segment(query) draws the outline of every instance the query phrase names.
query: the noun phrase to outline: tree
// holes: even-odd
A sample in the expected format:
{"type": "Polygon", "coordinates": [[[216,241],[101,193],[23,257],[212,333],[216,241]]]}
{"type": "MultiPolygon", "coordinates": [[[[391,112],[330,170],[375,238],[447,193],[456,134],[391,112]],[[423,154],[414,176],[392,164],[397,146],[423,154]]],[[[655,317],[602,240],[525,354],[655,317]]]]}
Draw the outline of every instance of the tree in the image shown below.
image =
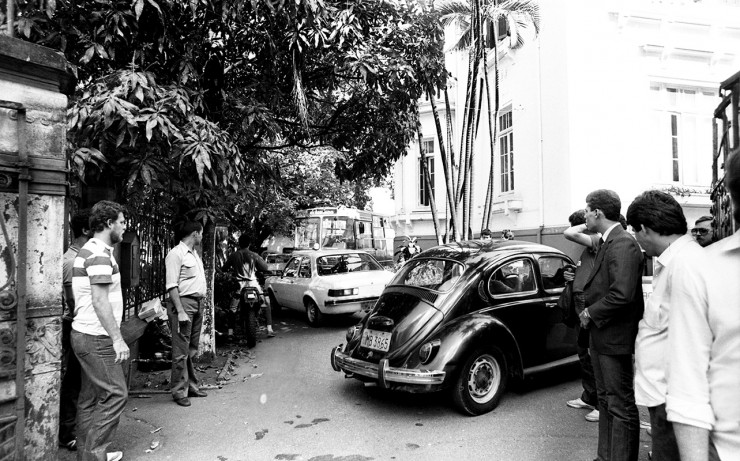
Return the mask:
{"type": "Polygon", "coordinates": [[[525,36],[521,33],[531,28],[535,37],[539,32],[539,6],[536,0],[508,0],[501,2],[485,0],[471,0],[467,2],[459,0],[448,0],[440,5],[441,20],[445,26],[456,25],[460,33],[456,42],[449,48],[454,51],[469,51],[469,60],[463,129],[460,158],[461,168],[457,181],[455,203],[464,202],[463,219],[463,228],[468,230],[472,215],[473,203],[470,186],[473,161],[473,142],[477,135],[483,94],[481,87],[485,90],[490,146],[491,167],[484,209],[482,228],[488,228],[492,216],[493,188],[495,173],[494,166],[496,151],[499,104],[499,62],[500,56],[498,47],[499,25],[505,22],[509,39],[509,48],[515,49],[525,45],[525,36]],[[494,57],[493,64],[494,69],[493,102],[491,100],[487,61],[489,44],[494,57]]]}

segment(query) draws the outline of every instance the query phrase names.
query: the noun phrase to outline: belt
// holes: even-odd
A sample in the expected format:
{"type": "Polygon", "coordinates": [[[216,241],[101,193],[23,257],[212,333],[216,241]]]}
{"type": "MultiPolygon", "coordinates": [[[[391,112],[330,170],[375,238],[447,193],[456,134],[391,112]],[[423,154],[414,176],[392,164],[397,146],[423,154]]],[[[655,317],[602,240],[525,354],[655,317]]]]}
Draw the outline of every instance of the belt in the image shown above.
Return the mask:
{"type": "Polygon", "coordinates": [[[205,296],[198,295],[192,294],[194,295],[181,295],[180,298],[187,298],[192,299],[197,301],[201,301],[204,297],[205,296]]]}

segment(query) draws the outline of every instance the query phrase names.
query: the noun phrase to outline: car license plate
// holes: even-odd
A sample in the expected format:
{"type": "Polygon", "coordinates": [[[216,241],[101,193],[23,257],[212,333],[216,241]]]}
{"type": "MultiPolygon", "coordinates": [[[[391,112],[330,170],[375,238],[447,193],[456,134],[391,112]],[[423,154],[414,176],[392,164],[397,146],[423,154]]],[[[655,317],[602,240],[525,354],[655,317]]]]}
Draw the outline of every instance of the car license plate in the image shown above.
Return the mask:
{"type": "Polygon", "coordinates": [[[370,311],[374,306],[376,302],[377,301],[365,301],[361,302],[361,310],[366,311],[370,311]]]}
{"type": "Polygon", "coordinates": [[[362,339],[361,346],[371,349],[383,352],[387,352],[389,349],[391,337],[391,332],[384,332],[373,330],[364,330],[362,339]]]}

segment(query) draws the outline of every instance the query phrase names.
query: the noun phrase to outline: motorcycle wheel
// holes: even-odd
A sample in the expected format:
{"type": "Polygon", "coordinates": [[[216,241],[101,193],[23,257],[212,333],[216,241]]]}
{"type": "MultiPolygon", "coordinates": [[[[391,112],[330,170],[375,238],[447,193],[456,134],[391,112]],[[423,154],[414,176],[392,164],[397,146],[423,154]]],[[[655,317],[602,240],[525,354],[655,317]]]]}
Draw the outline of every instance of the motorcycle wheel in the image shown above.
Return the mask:
{"type": "Polygon", "coordinates": [[[247,346],[251,348],[255,346],[257,337],[258,322],[257,315],[254,308],[250,306],[247,310],[245,322],[245,333],[247,342],[247,346]]]}

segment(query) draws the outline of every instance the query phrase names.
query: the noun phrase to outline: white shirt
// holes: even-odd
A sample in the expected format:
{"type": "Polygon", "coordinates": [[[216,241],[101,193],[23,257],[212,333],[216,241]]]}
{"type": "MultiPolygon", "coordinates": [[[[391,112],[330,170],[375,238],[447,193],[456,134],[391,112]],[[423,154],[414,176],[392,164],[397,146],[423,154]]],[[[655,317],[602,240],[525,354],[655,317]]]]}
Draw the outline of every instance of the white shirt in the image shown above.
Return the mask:
{"type": "Polygon", "coordinates": [[[206,283],[203,263],[197,253],[183,242],[181,242],[169,252],[165,259],[165,266],[166,270],[165,285],[166,290],[177,287],[180,296],[196,296],[201,297],[206,295],[206,283]]]}
{"type": "Polygon", "coordinates": [[[683,260],[676,265],[672,282],[675,297],[669,322],[669,337],[666,409],[668,420],[710,430],[712,439],[722,460],[737,459],[740,448],[740,231],[707,247],[694,258],[683,260]]]}
{"type": "Polygon", "coordinates": [[[635,396],[637,404],[649,407],[654,407],[664,404],[667,390],[667,383],[665,378],[666,358],[668,343],[668,325],[671,306],[672,281],[671,276],[672,270],[676,261],[694,256],[702,251],[702,247],[689,235],[683,235],[666,248],[663,252],[655,261],[652,285],[653,289],[652,294],[646,301],[643,319],[639,322],[635,353],[635,396]]]}
{"type": "Polygon", "coordinates": [[[608,237],[608,236],[614,228],[620,225],[622,225],[618,222],[608,228],[602,235],[601,239],[604,241],[605,243],[608,237]]]}

